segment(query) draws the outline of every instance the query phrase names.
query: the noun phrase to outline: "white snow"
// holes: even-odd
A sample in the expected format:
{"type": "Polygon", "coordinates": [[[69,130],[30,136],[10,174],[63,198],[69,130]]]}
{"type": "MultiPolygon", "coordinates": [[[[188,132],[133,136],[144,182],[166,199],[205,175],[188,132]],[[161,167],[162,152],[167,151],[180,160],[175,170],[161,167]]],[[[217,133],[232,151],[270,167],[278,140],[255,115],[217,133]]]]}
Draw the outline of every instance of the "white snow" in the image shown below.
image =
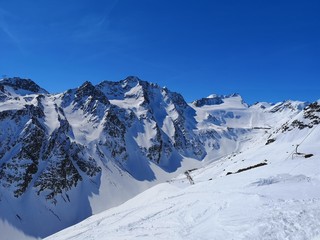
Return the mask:
{"type": "Polygon", "coordinates": [[[46,97],[44,103],[45,122],[45,123],[47,126],[50,134],[57,128],[60,126],[58,119],[57,105],[55,105],[54,98],[52,97],[46,97]]]}

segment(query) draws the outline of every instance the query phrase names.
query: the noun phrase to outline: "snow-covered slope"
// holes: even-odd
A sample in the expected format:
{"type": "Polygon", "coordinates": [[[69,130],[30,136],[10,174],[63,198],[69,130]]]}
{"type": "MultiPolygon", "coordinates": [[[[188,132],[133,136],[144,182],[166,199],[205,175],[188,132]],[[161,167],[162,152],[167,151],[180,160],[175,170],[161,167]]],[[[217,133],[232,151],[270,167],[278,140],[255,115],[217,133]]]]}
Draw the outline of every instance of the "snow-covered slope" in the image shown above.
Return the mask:
{"type": "MultiPolygon", "coordinates": [[[[312,104],[290,101],[276,104],[260,103],[249,107],[238,94],[223,96],[215,95],[187,104],[181,95],[152,83],[140,80],[136,77],[129,77],[118,82],[105,81],[95,86],[87,81],[79,87],[59,94],[50,94],[29,79],[11,78],[0,80],[0,239],[25,238],[42,238],[74,224],[92,215],[120,204],[154,185],[168,181],[188,170],[198,168],[199,170],[191,172],[201,178],[201,171],[206,172],[217,164],[233,154],[238,155],[252,153],[269,155],[264,150],[284,143],[290,152],[301,139],[319,124],[317,103],[312,104]]],[[[172,186],[187,190],[184,183],[172,186]]],[[[249,164],[259,164],[261,159],[257,157],[256,161],[249,164]]],[[[244,168],[248,167],[244,162],[237,167],[244,168]]],[[[229,164],[230,169],[238,165],[229,164]]],[[[277,147],[271,151],[280,152],[277,147]]],[[[297,150],[302,151],[302,144],[297,150]]],[[[233,177],[232,173],[228,179],[233,177]]]]}
{"type": "MultiPolygon", "coordinates": [[[[47,238],[49,240],[58,240],[71,239],[75,240],[92,239],[173,239],[268,239],[272,240],[287,239],[320,239],[320,233],[320,152],[319,143],[320,129],[319,125],[320,113],[320,107],[319,102],[311,105],[280,127],[272,128],[263,126],[264,120],[258,124],[263,130],[255,128],[256,134],[247,134],[247,142],[238,148],[235,152],[210,163],[198,169],[193,169],[167,182],[149,189],[123,204],[91,217],[78,224],[47,238]]],[[[267,115],[274,107],[268,105],[265,109],[267,115]]],[[[245,111],[252,111],[258,106],[253,106],[245,111]]],[[[238,115],[239,108],[234,114],[238,115]]],[[[267,124],[272,126],[272,121],[267,124]]],[[[252,122],[248,121],[249,127],[252,122]]],[[[213,107],[210,111],[212,115],[213,107]]]]}

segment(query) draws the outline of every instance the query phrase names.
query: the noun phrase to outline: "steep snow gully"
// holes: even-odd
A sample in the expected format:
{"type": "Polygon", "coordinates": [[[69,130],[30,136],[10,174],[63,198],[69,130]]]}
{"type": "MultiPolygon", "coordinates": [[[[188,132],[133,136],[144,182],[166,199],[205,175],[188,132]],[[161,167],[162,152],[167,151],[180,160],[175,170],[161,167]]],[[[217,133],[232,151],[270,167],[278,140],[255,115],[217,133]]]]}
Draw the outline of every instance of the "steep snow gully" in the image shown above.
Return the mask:
{"type": "Polygon", "coordinates": [[[9,78],[0,80],[0,240],[47,238],[51,240],[74,239],[302,239],[320,239],[320,169],[319,165],[320,101],[312,103],[289,101],[273,104],[262,102],[249,106],[238,94],[226,95],[211,95],[188,104],[180,94],[133,76],[117,82],[105,81],[97,85],[86,82],[80,87],[56,94],[50,94],[29,79],[9,78]]]}

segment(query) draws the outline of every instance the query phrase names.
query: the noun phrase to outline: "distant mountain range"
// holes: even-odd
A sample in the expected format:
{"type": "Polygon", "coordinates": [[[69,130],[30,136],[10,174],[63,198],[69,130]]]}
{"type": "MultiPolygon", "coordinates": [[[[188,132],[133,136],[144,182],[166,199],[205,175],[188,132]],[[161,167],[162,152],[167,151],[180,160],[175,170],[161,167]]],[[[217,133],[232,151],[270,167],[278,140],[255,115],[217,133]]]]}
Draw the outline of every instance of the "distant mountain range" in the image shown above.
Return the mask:
{"type": "Polygon", "coordinates": [[[97,85],[85,81],[80,87],[57,94],[51,94],[29,79],[13,78],[5,78],[0,81],[0,219],[0,231],[4,239],[42,238],[75,224],[92,215],[122,203],[154,185],[167,181],[191,169],[196,168],[254,145],[248,140],[250,135],[263,140],[263,146],[277,144],[279,136],[296,137],[291,132],[311,130],[320,123],[320,109],[319,102],[312,103],[289,101],[274,104],[260,103],[250,106],[237,94],[223,96],[214,94],[188,104],[180,94],[131,76],[118,82],[104,81],[97,85]]]}

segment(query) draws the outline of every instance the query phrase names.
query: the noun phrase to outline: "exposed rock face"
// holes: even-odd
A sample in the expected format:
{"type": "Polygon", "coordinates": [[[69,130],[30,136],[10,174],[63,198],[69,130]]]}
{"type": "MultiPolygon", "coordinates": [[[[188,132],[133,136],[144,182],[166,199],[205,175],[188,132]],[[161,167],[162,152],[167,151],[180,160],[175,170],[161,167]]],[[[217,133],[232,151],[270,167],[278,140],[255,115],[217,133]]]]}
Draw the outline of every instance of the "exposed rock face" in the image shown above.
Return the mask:
{"type": "Polygon", "coordinates": [[[5,144],[1,145],[0,153],[2,158],[0,170],[1,182],[2,186],[11,188],[15,197],[19,197],[26,192],[29,187],[37,189],[38,194],[45,190],[46,199],[51,199],[55,202],[54,196],[68,190],[82,180],[80,172],[91,177],[99,173],[100,169],[92,158],[80,154],[84,151],[84,147],[72,141],[68,135],[72,135],[72,129],[67,120],[57,115],[60,126],[49,135],[45,125],[45,114],[40,101],[37,106],[31,105],[25,105],[22,109],[16,110],[9,110],[1,112],[1,121],[2,125],[1,138],[5,144]]]}
{"type": "Polygon", "coordinates": [[[320,123],[320,106],[319,102],[315,102],[306,106],[303,110],[303,114],[302,118],[296,119],[293,120],[288,122],[282,126],[282,132],[290,131],[296,128],[297,128],[301,130],[305,128],[312,128],[320,123]]]}
{"type": "Polygon", "coordinates": [[[309,119],[310,123],[314,126],[319,124],[320,122],[320,106],[319,102],[314,102],[307,106],[304,110],[304,117],[305,119],[309,119]]]}
{"type": "Polygon", "coordinates": [[[127,131],[126,125],[118,118],[115,108],[110,108],[112,109],[109,109],[104,118],[102,137],[101,141],[103,147],[110,151],[111,155],[109,157],[117,160],[125,160],[128,158],[128,154],[126,150],[126,143],[125,139],[126,129],[127,131]]]}
{"type": "Polygon", "coordinates": [[[218,105],[223,103],[223,98],[220,96],[214,96],[216,97],[207,98],[203,98],[199,100],[194,101],[193,104],[197,107],[201,107],[205,105],[218,105]]]}

